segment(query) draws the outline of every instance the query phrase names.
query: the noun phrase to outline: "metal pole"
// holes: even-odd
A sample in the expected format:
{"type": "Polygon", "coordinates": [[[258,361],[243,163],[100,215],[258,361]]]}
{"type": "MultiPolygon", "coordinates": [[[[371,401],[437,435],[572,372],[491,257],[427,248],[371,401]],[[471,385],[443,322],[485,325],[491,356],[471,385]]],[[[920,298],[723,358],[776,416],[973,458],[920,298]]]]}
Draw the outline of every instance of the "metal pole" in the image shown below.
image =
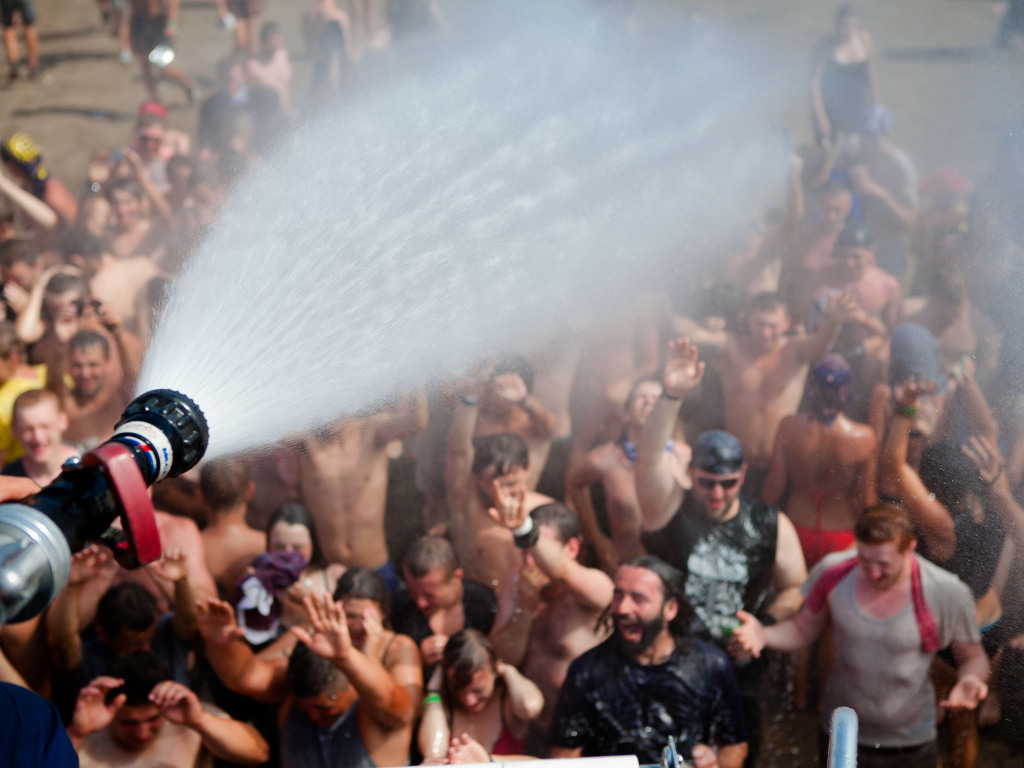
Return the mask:
{"type": "Polygon", "coordinates": [[[858,720],[856,713],[848,707],[838,707],[832,714],[830,725],[830,739],[827,764],[827,768],[857,768],[857,758],[858,720]]]}

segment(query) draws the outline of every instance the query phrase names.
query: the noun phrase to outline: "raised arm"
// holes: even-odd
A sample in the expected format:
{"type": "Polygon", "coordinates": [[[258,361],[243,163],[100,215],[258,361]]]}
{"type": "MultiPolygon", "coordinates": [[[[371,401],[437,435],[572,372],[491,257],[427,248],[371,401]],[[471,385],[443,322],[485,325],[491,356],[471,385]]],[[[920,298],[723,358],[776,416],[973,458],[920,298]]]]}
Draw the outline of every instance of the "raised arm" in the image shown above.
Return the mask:
{"type": "Polygon", "coordinates": [[[599,612],[611,603],[614,586],[610,577],[601,570],[585,567],[566,552],[566,545],[542,530],[535,531],[536,524],[526,509],[525,498],[504,491],[495,483],[495,493],[501,509],[490,508],[489,514],[500,525],[513,532],[516,545],[529,551],[540,570],[549,578],[565,585],[578,603],[599,612]]]}
{"type": "Polygon", "coordinates": [[[425,429],[428,424],[428,411],[426,393],[421,387],[414,392],[402,397],[394,409],[373,417],[374,441],[378,447],[382,447],[390,441],[405,438],[425,429]]]}
{"type": "Polygon", "coordinates": [[[203,745],[214,757],[233,764],[248,765],[259,765],[269,760],[269,746],[254,726],[239,721],[222,714],[216,714],[204,708],[195,693],[185,686],[170,680],[156,684],[149,696],[150,701],[157,706],[167,720],[191,729],[200,735],[203,745]]]}
{"type": "Polygon", "coordinates": [[[473,492],[472,467],[474,456],[473,438],[478,418],[478,405],[489,371],[481,367],[465,379],[456,383],[458,395],[454,404],[449,430],[445,474],[445,482],[448,510],[456,525],[463,525],[464,521],[460,519],[467,509],[473,492]]]}
{"type": "Polygon", "coordinates": [[[175,633],[181,640],[188,641],[195,636],[198,626],[197,594],[190,575],[188,557],[184,552],[178,549],[169,549],[164,552],[161,560],[152,563],[147,567],[159,578],[173,584],[173,626],[175,633]]]}
{"type": "Polygon", "coordinates": [[[73,555],[70,575],[67,586],[60,594],[50,608],[47,618],[47,638],[53,664],[56,671],[65,674],[77,670],[82,661],[82,646],[80,634],[80,621],[79,602],[83,587],[94,578],[110,557],[108,552],[95,545],[91,545],[73,555]]]}
{"type": "Polygon", "coordinates": [[[988,496],[994,506],[1007,533],[1008,539],[1012,541],[1018,552],[1024,551],[1024,511],[1013,495],[1010,478],[1005,470],[1004,461],[997,444],[993,439],[983,436],[972,436],[967,444],[962,447],[963,451],[979,469],[979,475],[986,485],[988,496]]]}
{"type": "Polygon", "coordinates": [[[781,502],[786,489],[789,474],[785,449],[786,435],[790,425],[796,417],[787,415],[781,422],[775,436],[769,469],[761,493],[761,498],[766,504],[774,506],[781,502]]]}
{"type": "Polygon", "coordinates": [[[356,690],[371,717],[384,729],[394,730],[411,724],[418,708],[406,689],[399,685],[379,660],[360,651],[351,641],[342,604],[334,602],[329,595],[324,594],[317,599],[307,595],[304,603],[312,634],[300,627],[292,627],[291,632],[315,654],[328,660],[344,674],[356,690]]]}
{"type": "Polygon", "coordinates": [[[524,726],[540,714],[544,704],[544,698],[538,686],[526,677],[510,664],[499,661],[497,665],[497,673],[504,680],[508,694],[505,703],[507,710],[506,714],[512,721],[524,726]]]}
{"type": "Polygon", "coordinates": [[[917,386],[912,384],[907,386],[905,393],[896,407],[880,451],[878,481],[878,490],[882,497],[897,501],[902,504],[925,540],[929,554],[939,564],[947,562],[953,555],[956,539],[952,517],[946,508],[934,498],[907,460],[907,451],[918,395],[923,391],[917,386]]]}
{"type": "Polygon", "coordinates": [[[422,714],[417,735],[417,743],[425,762],[441,762],[448,752],[451,735],[442,697],[443,681],[443,670],[441,665],[437,665],[428,683],[423,701],[422,714]]]}
{"type": "Polygon", "coordinates": [[[0,195],[4,196],[18,209],[43,230],[50,231],[54,229],[60,221],[57,212],[42,200],[22,188],[0,169],[0,195]]]}
{"type": "Polygon", "coordinates": [[[670,341],[662,377],[663,393],[648,415],[641,433],[635,470],[636,487],[645,531],[659,530],[667,525],[683,500],[684,492],[672,474],[670,461],[665,448],[674,431],[683,396],[699,384],[703,376],[705,365],[698,359],[699,349],[686,338],[670,341]]]}
{"type": "Polygon", "coordinates": [[[618,552],[612,539],[604,534],[599,525],[590,490],[590,486],[601,480],[601,473],[592,455],[588,453],[580,458],[571,460],[566,483],[566,503],[576,514],[580,522],[585,541],[592,546],[596,554],[600,567],[609,574],[613,573],[618,566],[618,552]]]}
{"type": "Polygon", "coordinates": [[[216,674],[229,689],[264,703],[278,704],[284,700],[287,694],[287,661],[282,659],[274,662],[268,662],[256,656],[248,645],[242,640],[243,632],[236,622],[233,607],[227,602],[213,598],[204,598],[197,602],[199,622],[198,627],[206,645],[207,656],[216,674]]]}

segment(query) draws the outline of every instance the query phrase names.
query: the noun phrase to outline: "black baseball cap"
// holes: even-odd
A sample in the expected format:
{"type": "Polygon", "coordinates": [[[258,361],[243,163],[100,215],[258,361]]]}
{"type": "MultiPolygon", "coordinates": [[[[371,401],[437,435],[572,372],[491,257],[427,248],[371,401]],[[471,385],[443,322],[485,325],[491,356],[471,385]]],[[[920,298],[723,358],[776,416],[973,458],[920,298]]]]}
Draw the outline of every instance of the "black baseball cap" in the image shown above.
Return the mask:
{"type": "Polygon", "coordinates": [[[727,432],[719,430],[711,430],[703,433],[692,447],[691,466],[695,468],[714,475],[726,475],[738,473],[742,468],[744,461],[742,447],[737,438],[727,432]]]}

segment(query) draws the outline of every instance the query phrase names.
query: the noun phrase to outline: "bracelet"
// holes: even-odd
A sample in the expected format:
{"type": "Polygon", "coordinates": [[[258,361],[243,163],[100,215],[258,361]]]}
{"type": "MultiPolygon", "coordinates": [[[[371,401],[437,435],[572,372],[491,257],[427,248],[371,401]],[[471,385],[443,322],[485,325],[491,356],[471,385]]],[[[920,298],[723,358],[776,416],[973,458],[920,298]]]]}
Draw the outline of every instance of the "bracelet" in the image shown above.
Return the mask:
{"type": "Polygon", "coordinates": [[[683,395],[675,396],[668,394],[664,389],[660,397],[666,400],[673,401],[680,401],[683,399],[683,395]]]}
{"type": "Polygon", "coordinates": [[[525,549],[535,546],[539,538],[539,528],[535,526],[532,517],[528,517],[525,523],[512,531],[515,546],[525,549]]]}
{"type": "Polygon", "coordinates": [[[442,703],[442,699],[438,692],[429,692],[427,696],[423,700],[423,705],[424,707],[430,704],[437,703],[439,704],[442,703]]]}
{"type": "Polygon", "coordinates": [[[997,472],[990,481],[985,482],[986,487],[990,487],[999,479],[1003,472],[1004,467],[1001,464],[997,472]]]}
{"type": "Polygon", "coordinates": [[[479,402],[479,396],[465,395],[464,394],[459,397],[461,403],[469,407],[476,407],[479,402]]]}
{"type": "Polygon", "coordinates": [[[101,183],[96,181],[90,182],[86,181],[86,190],[88,193],[99,194],[102,192],[102,187],[101,183]]]}
{"type": "Polygon", "coordinates": [[[913,405],[902,405],[897,407],[896,412],[897,416],[909,419],[913,418],[917,413],[917,406],[913,405]]]}

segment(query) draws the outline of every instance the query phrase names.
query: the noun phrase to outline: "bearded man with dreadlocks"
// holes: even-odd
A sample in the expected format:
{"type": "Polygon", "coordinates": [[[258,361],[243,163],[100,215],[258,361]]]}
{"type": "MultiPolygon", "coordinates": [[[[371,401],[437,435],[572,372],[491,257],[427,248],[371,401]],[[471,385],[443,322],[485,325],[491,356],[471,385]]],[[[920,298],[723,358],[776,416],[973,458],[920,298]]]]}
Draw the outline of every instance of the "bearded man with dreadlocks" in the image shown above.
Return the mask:
{"type": "Polygon", "coordinates": [[[853,527],[861,511],[877,503],[875,476],[878,444],[874,431],[867,425],[852,421],[844,413],[852,381],[850,367],[842,356],[833,353],[824,356],[811,373],[807,393],[810,411],[782,419],[776,435],[770,468],[762,493],[762,500],[769,505],[782,505],[797,531],[809,569],[828,553],[849,548],[854,544],[853,527]]]}
{"type": "Polygon", "coordinates": [[[722,650],[690,637],[692,613],[686,594],[684,573],[655,557],[643,554],[620,566],[615,575],[613,599],[606,615],[613,629],[611,637],[571,663],[556,705],[551,736],[551,758],[611,755],[636,755],[641,763],[657,763],[669,736],[676,738],[679,755],[701,767],[740,768],[748,752],[743,707],[731,662],[722,650]]]}

